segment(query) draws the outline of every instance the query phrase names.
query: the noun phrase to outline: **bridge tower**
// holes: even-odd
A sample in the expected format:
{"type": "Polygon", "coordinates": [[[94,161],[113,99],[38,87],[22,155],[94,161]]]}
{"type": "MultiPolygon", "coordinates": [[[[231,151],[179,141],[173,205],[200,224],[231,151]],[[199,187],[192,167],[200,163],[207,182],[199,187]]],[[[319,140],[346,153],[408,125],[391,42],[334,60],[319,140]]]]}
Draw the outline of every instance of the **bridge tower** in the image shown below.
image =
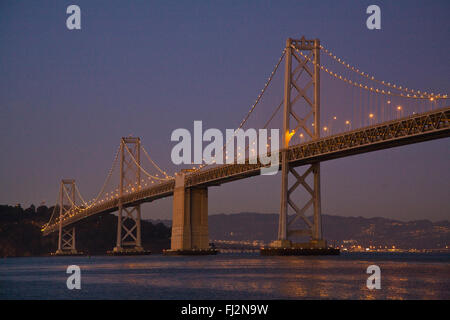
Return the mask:
{"type": "Polygon", "coordinates": [[[75,195],[76,189],[75,184],[75,180],[71,179],[63,179],[60,186],[59,209],[60,210],[59,217],[59,227],[58,248],[56,252],[57,255],[72,254],[77,254],[75,242],[75,227],[71,227],[63,228],[62,222],[64,218],[68,217],[73,214],[75,214],[76,208],[76,199],[75,195]]]}
{"type": "Polygon", "coordinates": [[[119,194],[119,207],[118,214],[117,237],[116,247],[113,250],[114,253],[123,253],[144,252],[141,241],[141,211],[140,204],[126,207],[122,205],[124,195],[128,192],[133,192],[141,189],[140,164],[140,138],[136,137],[122,137],[120,147],[120,169],[119,194]]]}
{"type": "Polygon", "coordinates": [[[322,239],[321,220],[320,166],[319,162],[312,164],[301,174],[295,168],[290,166],[288,160],[288,150],[292,136],[301,132],[313,139],[320,139],[320,43],[318,39],[306,40],[303,36],[299,41],[289,38],[286,42],[283,129],[282,152],[282,168],[281,203],[279,221],[278,240],[273,242],[271,246],[285,248],[289,247],[300,248],[326,248],[326,242],[322,239]],[[290,196],[298,187],[303,187],[307,192],[309,199],[302,207],[297,206],[290,196]],[[294,243],[289,239],[293,236],[310,236],[310,243],[294,243]],[[305,229],[294,229],[294,224],[300,217],[304,221],[305,229]],[[313,222],[304,214],[312,205],[313,209],[313,222]],[[288,221],[288,207],[294,210],[294,216],[288,221]],[[294,183],[289,188],[289,178],[290,174],[294,179],[294,183]],[[312,174],[312,186],[305,180],[312,174]],[[297,50],[303,53],[306,58],[299,54],[297,50]],[[312,122],[313,129],[309,127],[312,122]]]}

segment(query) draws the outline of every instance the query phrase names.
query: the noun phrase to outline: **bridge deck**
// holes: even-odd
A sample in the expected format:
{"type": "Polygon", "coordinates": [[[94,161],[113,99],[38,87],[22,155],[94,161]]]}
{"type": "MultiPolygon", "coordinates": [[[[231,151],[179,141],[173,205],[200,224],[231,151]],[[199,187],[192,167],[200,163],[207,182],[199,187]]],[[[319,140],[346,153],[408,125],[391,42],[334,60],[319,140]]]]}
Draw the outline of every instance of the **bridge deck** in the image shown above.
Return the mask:
{"type": "MultiPolygon", "coordinates": [[[[357,154],[446,137],[450,137],[450,106],[442,109],[414,115],[396,120],[354,130],[289,147],[287,154],[289,163],[293,166],[300,166],[357,154]]],[[[236,164],[222,165],[190,174],[186,178],[186,187],[219,185],[231,181],[260,175],[261,163],[251,164],[247,162],[244,164],[236,164]]],[[[173,179],[169,181],[125,195],[121,198],[123,206],[129,206],[173,195],[175,183],[173,179]]],[[[119,197],[88,208],[74,215],[65,217],[62,223],[64,227],[93,215],[110,212],[118,210],[119,197]]],[[[54,223],[43,230],[44,236],[58,230],[58,223],[54,223]]]]}

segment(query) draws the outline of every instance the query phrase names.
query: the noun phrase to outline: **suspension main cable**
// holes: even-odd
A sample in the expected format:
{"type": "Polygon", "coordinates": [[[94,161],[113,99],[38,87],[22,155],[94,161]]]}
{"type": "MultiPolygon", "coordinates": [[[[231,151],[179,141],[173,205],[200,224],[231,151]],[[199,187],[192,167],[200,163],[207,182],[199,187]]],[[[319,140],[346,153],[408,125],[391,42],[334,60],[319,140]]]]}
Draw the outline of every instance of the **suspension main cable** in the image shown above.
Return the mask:
{"type": "MultiPolygon", "coordinates": [[[[270,117],[266,122],[263,128],[261,129],[266,129],[277,113],[280,109],[283,104],[284,99],[283,98],[278,106],[274,111],[270,117]]],[[[250,142],[249,143],[246,147],[245,146],[244,152],[247,152],[250,146],[250,142]]],[[[238,156],[236,153],[234,156],[235,161],[236,160],[238,156]]],[[[254,139],[251,143],[253,144],[255,143],[254,139]]]]}
{"type": "Polygon", "coordinates": [[[319,66],[321,70],[322,70],[334,77],[356,87],[358,87],[369,91],[383,94],[391,96],[397,96],[405,98],[422,99],[429,99],[432,101],[436,99],[447,99],[448,95],[426,96],[422,93],[419,97],[417,94],[412,95],[408,93],[409,94],[398,93],[394,93],[390,91],[386,91],[383,89],[374,88],[355,81],[353,81],[335,73],[322,65],[318,64],[313,61],[308,57],[302,53],[299,49],[294,46],[291,47],[298,53],[313,64],[319,66]]]}
{"type": "MultiPolygon", "coordinates": [[[[280,109],[283,104],[284,100],[285,99],[282,99],[278,106],[274,111],[271,116],[265,124],[263,128],[264,129],[266,129],[277,113],[280,109]]],[[[298,80],[301,75],[301,71],[297,76],[295,80],[296,81],[298,80]]],[[[246,151],[247,151],[250,145],[248,145],[245,150],[246,151]]]]}
{"type": "Polygon", "coordinates": [[[92,201],[92,203],[89,207],[93,206],[98,200],[103,193],[109,180],[111,177],[117,163],[119,152],[120,154],[120,144],[116,151],[112,165],[104,182],[102,187],[100,191],[97,195],[92,201]]]}
{"type": "Polygon", "coordinates": [[[162,178],[154,176],[148,173],[145,169],[140,166],[136,160],[134,156],[129,149],[128,146],[124,145],[126,149],[126,150],[132,159],[133,161],[139,169],[143,171],[145,174],[151,178],[158,180],[164,180],[162,181],[171,180],[168,178],[162,178]]]}
{"type": "Polygon", "coordinates": [[[167,175],[167,173],[160,168],[151,158],[146,150],[142,145],[141,147],[144,152],[144,153],[148,159],[158,171],[162,174],[167,178],[174,178],[172,177],[167,175]]]}
{"type": "MultiPolygon", "coordinates": [[[[269,77],[260,93],[254,103],[251,107],[247,114],[241,122],[239,126],[234,132],[232,136],[224,145],[222,149],[222,155],[223,157],[223,152],[230,141],[234,138],[236,134],[244,125],[260,101],[265,92],[272,80],[285,55],[286,51],[286,47],[285,49],[283,49],[282,53],[279,59],[269,77]]],[[[201,164],[196,168],[196,172],[197,171],[207,166],[212,165],[210,164],[201,164]]]]}
{"type": "Polygon", "coordinates": [[[378,83],[382,85],[396,90],[414,94],[416,95],[420,95],[429,99],[431,98],[438,99],[447,99],[449,95],[445,94],[441,95],[442,94],[438,94],[423,92],[422,94],[420,90],[409,89],[402,86],[398,86],[389,82],[383,80],[379,80],[365,72],[360,71],[359,69],[347,63],[342,59],[333,54],[332,52],[321,45],[320,48],[326,52],[330,57],[350,70],[356,73],[361,76],[378,83]]]}
{"type": "Polygon", "coordinates": [[[55,204],[50,218],[48,222],[42,226],[42,229],[46,229],[50,224],[51,223],[56,210],[58,199],[60,198],[61,194],[61,189],[58,193],[58,198],[55,202],[55,204]]]}
{"type": "MultiPolygon", "coordinates": [[[[285,99],[282,99],[278,106],[274,111],[271,116],[265,124],[263,128],[264,129],[266,129],[277,113],[280,109],[283,104],[284,100],[285,99]]],[[[301,71],[297,76],[295,80],[296,81],[298,80],[301,75],[301,71]]],[[[246,151],[248,151],[249,145],[248,145],[245,150],[246,151]]],[[[235,158],[237,157],[236,155],[235,158]]]]}
{"type": "Polygon", "coordinates": [[[79,209],[80,209],[74,202],[71,198],[67,191],[65,187],[63,187],[63,189],[67,197],[74,208],[79,209]]]}
{"type": "Polygon", "coordinates": [[[85,201],[80,192],[78,188],[77,184],[75,184],[75,189],[80,199],[86,207],[88,207],[88,203],[85,201]]]}
{"type": "Polygon", "coordinates": [[[253,111],[261,99],[267,88],[271,82],[276,72],[284,57],[286,50],[287,49],[284,49],[278,61],[270,75],[261,92],[258,96],[255,102],[249,111],[246,116],[242,121],[239,126],[237,130],[236,128],[234,135],[239,129],[241,129],[248,119],[250,115],[253,111]]]}

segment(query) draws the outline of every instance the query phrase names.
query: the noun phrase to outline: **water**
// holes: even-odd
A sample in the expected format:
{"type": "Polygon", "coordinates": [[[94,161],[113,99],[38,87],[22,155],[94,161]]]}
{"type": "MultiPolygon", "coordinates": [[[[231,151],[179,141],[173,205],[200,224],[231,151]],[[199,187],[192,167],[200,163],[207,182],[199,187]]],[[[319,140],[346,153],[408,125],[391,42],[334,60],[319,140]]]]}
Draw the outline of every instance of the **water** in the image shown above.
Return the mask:
{"type": "Polygon", "coordinates": [[[340,256],[318,257],[263,257],[256,254],[222,254],[215,256],[180,256],[170,257],[158,255],[129,257],[111,257],[107,256],[85,257],[45,257],[0,259],[0,299],[450,299],[450,254],[380,254],[348,253],[340,256]],[[81,290],[68,290],[66,286],[66,267],[73,264],[81,267],[81,290]],[[366,286],[367,277],[366,268],[374,263],[381,268],[381,290],[369,290],[366,286]]]}

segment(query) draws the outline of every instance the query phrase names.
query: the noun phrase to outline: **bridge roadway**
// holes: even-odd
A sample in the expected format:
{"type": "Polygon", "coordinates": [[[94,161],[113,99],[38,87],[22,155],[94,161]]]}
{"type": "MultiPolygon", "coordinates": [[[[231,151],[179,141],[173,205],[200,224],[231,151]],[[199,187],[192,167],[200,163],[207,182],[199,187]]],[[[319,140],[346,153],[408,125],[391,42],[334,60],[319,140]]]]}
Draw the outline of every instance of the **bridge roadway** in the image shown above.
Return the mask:
{"type": "MultiPolygon", "coordinates": [[[[436,139],[450,137],[450,106],[437,110],[418,114],[330,136],[289,147],[287,154],[289,162],[292,166],[300,166],[358,154],[436,139]]],[[[186,175],[186,187],[207,186],[217,186],[223,183],[255,176],[260,174],[261,163],[232,164],[220,165],[186,175]]],[[[122,205],[126,207],[145,202],[150,202],[162,198],[173,195],[175,180],[174,179],[133,192],[122,196],[122,205]]],[[[71,216],[67,216],[63,221],[63,227],[67,226],[93,215],[117,211],[119,204],[119,197],[93,206],[71,216]]],[[[58,223],[54,223],[42,231],[45,235],[58,231],[58,223]]]]}

